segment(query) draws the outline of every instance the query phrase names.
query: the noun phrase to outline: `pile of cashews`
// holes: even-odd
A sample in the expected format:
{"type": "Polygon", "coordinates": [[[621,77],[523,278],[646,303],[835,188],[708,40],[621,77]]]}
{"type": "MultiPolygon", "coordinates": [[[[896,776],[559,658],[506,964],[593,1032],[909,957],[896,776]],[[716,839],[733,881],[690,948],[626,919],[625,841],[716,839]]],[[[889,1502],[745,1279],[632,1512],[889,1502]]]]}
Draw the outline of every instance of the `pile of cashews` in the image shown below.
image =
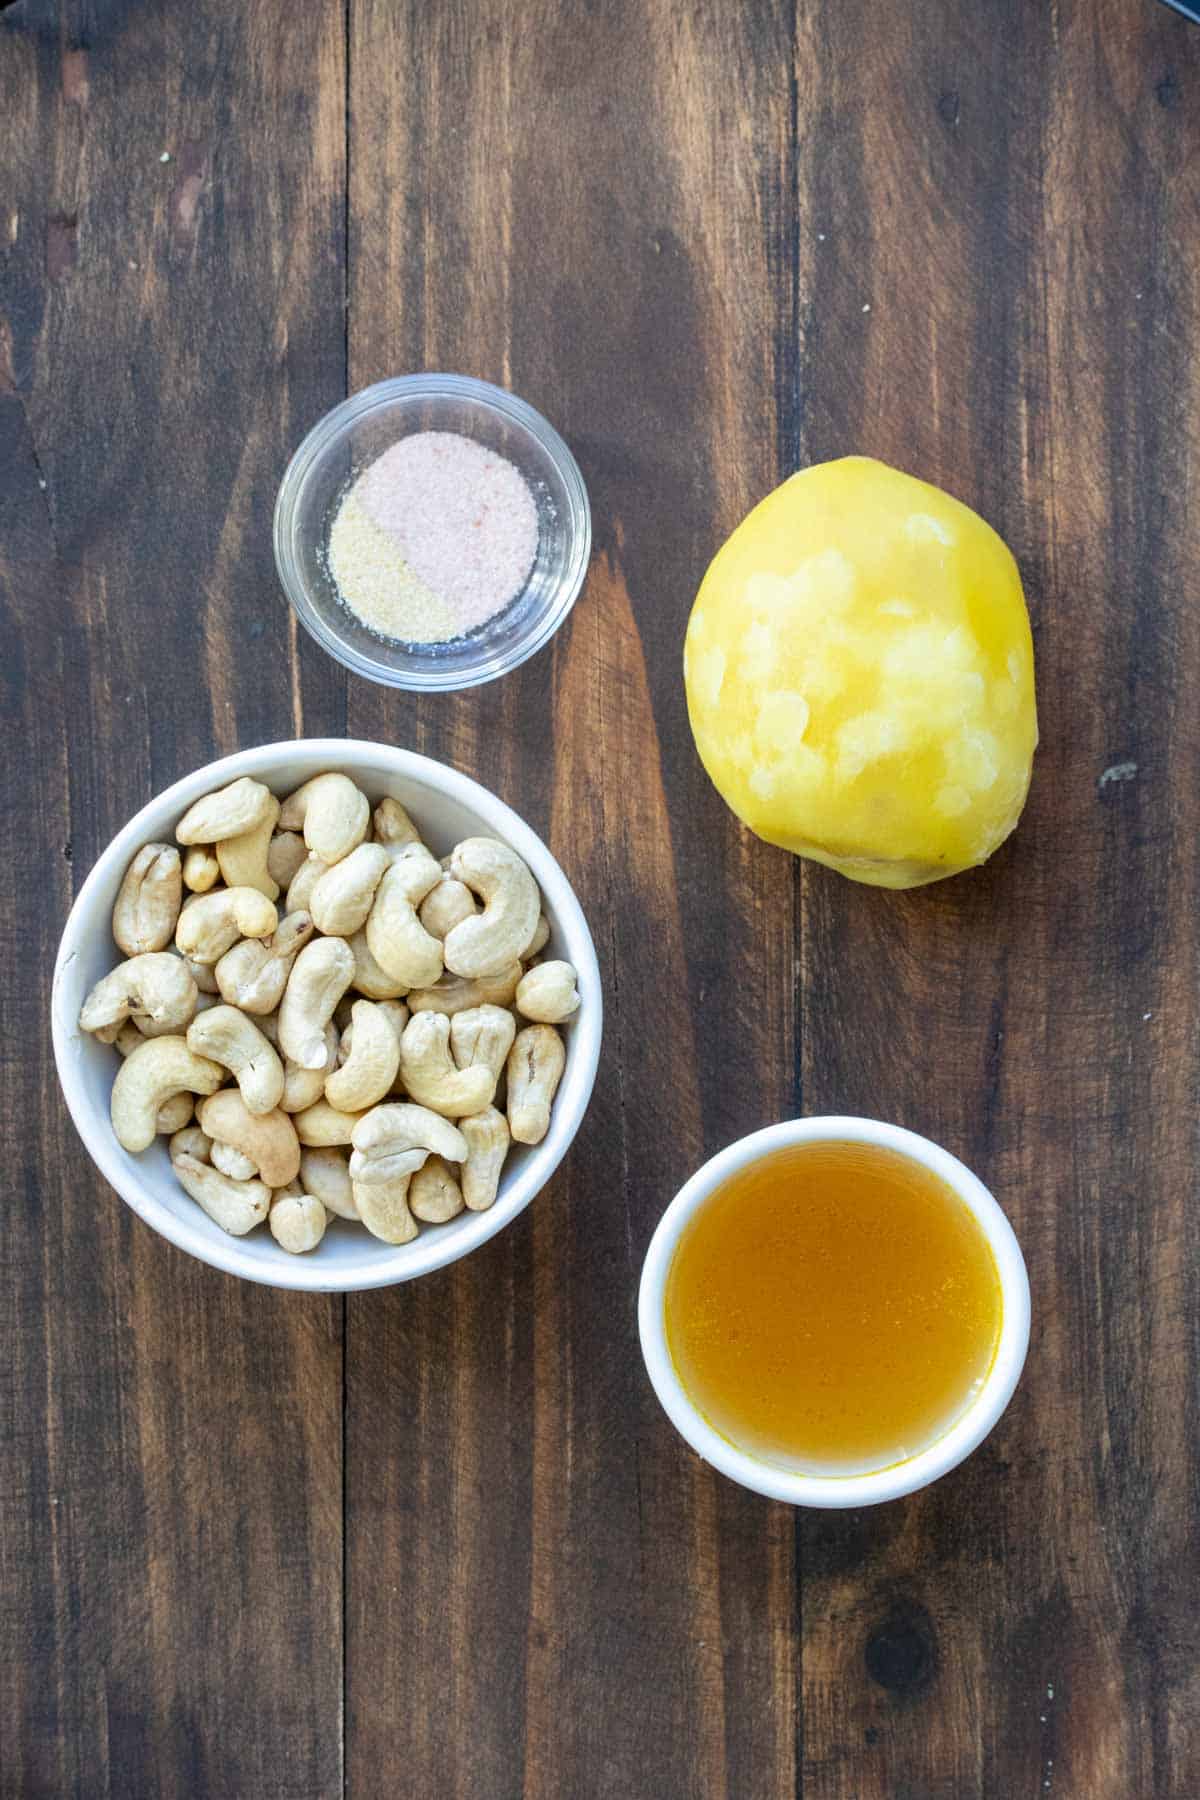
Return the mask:
{"type": "Polygon", "coordinates": [[[194,803],[175,828],[178,845],[148,843],[129,864],[115,903],[111,930],[126,959],[91,989],[78,1023],[122,1054],[110,1098],[113,1133],[134,1154],[166,1134],[172,1166],[183,1189],[222,1230],[241,1236],[266,1221],[278,1245],[296,1255],[317,1248],[332,1216],[356,1221],[389,1245],[410,1242],[420,1227],[493,1205],[510,1143],[536,1144],[545,1136],[567,1053],[558,1026],[579,1008],[575,970],[570,963],[541,958],[550,934],[536,883],[524,861],[501,841],[470,836],[439,862],[398,800],[386,798],[375,808],[347,775],[327,771],[280,801],[266,785],[245,776],[194,803]]]}

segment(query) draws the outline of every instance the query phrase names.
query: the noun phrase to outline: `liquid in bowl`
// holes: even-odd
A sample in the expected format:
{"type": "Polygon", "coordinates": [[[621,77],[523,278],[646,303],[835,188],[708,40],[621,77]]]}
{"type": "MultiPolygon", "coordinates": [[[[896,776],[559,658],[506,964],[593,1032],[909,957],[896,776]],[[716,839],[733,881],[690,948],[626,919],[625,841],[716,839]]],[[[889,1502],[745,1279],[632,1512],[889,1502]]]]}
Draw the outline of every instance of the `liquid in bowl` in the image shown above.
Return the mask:
{"type": "Polygon", "coordinates": [[[716,1432],[744,1454],[796,1473],[849,1477],[890,1468],[934,1444],[962,1417],[987,1380],[999,1343],[1003,1314],[999,1271],[983,1227],[953,1188],[931,1169],[897,1151],[863,1142],[813,1141],[776,1150],[736,1171],[706,1200],[682,1231],[667,1274],[663,1304],[666,1343],[677,1376],[689,1398],[716,1432]]]}

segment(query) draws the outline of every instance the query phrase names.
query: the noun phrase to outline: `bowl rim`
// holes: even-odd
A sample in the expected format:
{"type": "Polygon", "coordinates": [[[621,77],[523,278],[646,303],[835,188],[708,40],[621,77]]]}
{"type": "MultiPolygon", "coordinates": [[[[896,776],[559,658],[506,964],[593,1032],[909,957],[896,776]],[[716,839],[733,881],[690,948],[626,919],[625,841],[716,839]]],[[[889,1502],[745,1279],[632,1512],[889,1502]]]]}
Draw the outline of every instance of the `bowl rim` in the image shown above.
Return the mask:
{"type": "Polygon", "coordinates": [[[966,1458],[992,1430],[1010,1401],[1024,1366],[1030,1334],[1030,1290],[1023,1255],[1011,1224],[992,1194],[965,1164],[931,1140],[900,1126],[860,1117],[830,1115],[784,1121],[747,1135],[714,1155],[681,1188],[659,1221],[644,1260],[638,1299],[639,1337],[647,1372],[661,1404],[678,1431],[703,1459],[743,1486],[774,1500],[817,1508],[859,1508],[907,1495],[930,1484],[966,1458]],[[993,1362],[981,1389],[950,1429],[913,1456],[882,1469],[847,1476],[793,1472],[744,1452],[714,1429],[684,1388],[667,1345],[664,1311],[665,1282],[683,1230],[708,1199],[734,1172],[786,1146],[823,1141],[857,1142],[894,1150],[939,1175],[966,1205],[983,1229],[995,1259],[1002,1292],[1001,1331],[993,1362]]]}
{"type": "Polygon", "coordinates": [[[194,770],[149,799],[109,842],[87,874],[65,921],[54,966],[51,994],[51,1034],[60,1087],[85,1151],[132,1211],[161,1236],[211,1266],[270,1287],[318,1292],[351,1292],[395,1285],[449,1265],[490,1240],[516,1218],[550,1180],[574,1139],[589,1104],[597,1072],[603,1029],[603,1003],[598,959],[585,915],[565,873],[541,838],[509,805],[468,775],[416,752],[367,740],[307,737],[243,749],[194,770]],[[567,1044],[567,1058],[547,1139],[532,1149],[502,1203],[470,1216],[469,1226],[449,1236],[433,1230],[403,1247],[378,1243],[378,1268],[354,1277],[331,1275],[318,1253],[264,1266],[242,1248],[242,1240],[219,1231],[197,1206],[194,1219],[172,1213],[138,1176],[137,1160],[121,1148],[90,1099],[79,1066],[78,992],[68,1003],[69,972],[99,891],[163,825],[163,814],[182,814],[194,799],[242,775],[253,775],[267,763],[301,755],[353,773],[356,758],[388,763],[393,773],[435,787],[476,814],[529,864],[543,893],[549,896],[576,968],[581,1001],[567,1044]]]}
{"type": "Polygon", "coordinates": [[[458,691],[485,684],[514,670],[544,647],[569,615],[585,583],[591,556],[592,530],[590,503],[579,465],[565,440],[543,415],[516,394],[478,378],[435,370],[384,378],[337,403],[310,428],[291,457],[280,482],[273,514],[272,535],[277,574],[291,607],[310,636],[344,668],[382,685],[409,691],[458,691]],[[570,558],[558,582],[554,602],[535,620],[529,633],[501,657],[490,659],[474,668],[453,670],[432,663],[427,671],[397,670],[341,641],[331,629],[302,574],[293,548],[298,503],[305,482],[318,458],[360,420],[400,399],[424,396],[466,398],[526,430],[554,464],[569,496],[574,532],[570,558]]]}

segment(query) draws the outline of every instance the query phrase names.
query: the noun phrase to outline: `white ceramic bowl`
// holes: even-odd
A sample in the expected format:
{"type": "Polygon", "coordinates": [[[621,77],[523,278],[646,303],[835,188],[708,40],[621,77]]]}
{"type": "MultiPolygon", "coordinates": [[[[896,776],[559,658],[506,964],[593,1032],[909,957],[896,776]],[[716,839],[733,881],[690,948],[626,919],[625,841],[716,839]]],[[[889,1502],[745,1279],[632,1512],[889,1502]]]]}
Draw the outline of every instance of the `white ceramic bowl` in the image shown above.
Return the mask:
{"type": "Polygon", "coordinates": [[[140,1218],[179,1247],[220,1269],[268,1285],[319,1291],[361,1290],[405,1281],[456,1260],[494,1236],[529,1204],[561,1162],[582,1120],[594,1083],[602,1032],[602,996],[596,955],[585,917],[561,868],[535,833],[508,806],[471,779],[416,753],[369,742],[327,739],[274,744],[240,752],[206,766],[173,785],[143,808],[106,848],[84,883],[63,932],[53,980],[52,1025],[56,1061],[67,1104],[86,1147],[101,1172],[140,1218]],[[282,795],[326,768],[350,774],[374,804],[389,793],[409,809],[435,854],[443,855],[465,836],[479,834],[500,837],[524,858],[538,883],[551,930],[548,952],[575,964],[582,1006],[564,1028],[568,1054],[548,1133],[539,1146],[512,1146],[493,1208],[423,1229],[411,1244],[390,1247],[353,1224],[334,1219],[317,1251],[299,1257],[283,1251],[264,1228],[240,1239],[222,1232],[182,1190],[172,1174],[162,1138],[139,1157],[124,1152],[112,1132],[108,1101],[119,1060],[117,1052],[77,1028],[79,1010],[91,986],[121,960],[110,930],[111,911],[125,867],[146,841],[174,841],[175,825],[192,801],[240,776],[251,775],[282,795]]]}
{"type": "Polygon", "coordinates": [[[1024,1365],[1030,1329],[1030,1289],[1021,1249],[1006,1217],[988,1190],[959,1160],[929,1140],[894,1125],[852,1117],[825,1117],[784,1122],[749,1135],[717,1154],[688,1181],[666,1210],[653,1237],[644,1264],[639,1297],[639,1329],[645,1364],[659,1399],[679,1432],[706,1461],[742,1485],[776,1500],[820,1508],[858,1508],[899,1497],[922,1488],[961,1462],[992,1429],[1010,1400],[1024,1365]],[[785,1147],[818,1141],[857,1142],[892,1150],[930,1169],[952,1188],[981,1225],[995,1259],[1002,1290],[1001,1334],[994,1361],[982,1388],[955,1425],[915,1456],[880,1471],[844,1476],[802,1474],[759,1459],[738,1448],[713,1429],[686,1392],[675,1369],[666,1340],[664,1302],[666,1280],[682,1231],[711,1195],[739,1169],[785,1147]]]}

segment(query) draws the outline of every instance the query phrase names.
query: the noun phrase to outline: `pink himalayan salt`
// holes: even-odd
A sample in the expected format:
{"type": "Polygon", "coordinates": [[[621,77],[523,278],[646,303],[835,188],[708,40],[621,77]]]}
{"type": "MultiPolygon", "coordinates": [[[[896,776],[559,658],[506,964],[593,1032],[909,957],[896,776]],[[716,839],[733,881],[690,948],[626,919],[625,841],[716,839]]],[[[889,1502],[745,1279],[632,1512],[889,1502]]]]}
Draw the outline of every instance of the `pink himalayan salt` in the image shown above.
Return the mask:
{"type": "Polygon", "coordinates": [[[507,605],[523,588],[536,554],[538,531],[536,505],[528,485],[514,464],[467,437],[447,432],[420,432],[398,441],[369,466],[350,491],[373,521],[394,540],[400,558],[419,581],[449,607],[461,634],[475,629],[507,605]]]}

